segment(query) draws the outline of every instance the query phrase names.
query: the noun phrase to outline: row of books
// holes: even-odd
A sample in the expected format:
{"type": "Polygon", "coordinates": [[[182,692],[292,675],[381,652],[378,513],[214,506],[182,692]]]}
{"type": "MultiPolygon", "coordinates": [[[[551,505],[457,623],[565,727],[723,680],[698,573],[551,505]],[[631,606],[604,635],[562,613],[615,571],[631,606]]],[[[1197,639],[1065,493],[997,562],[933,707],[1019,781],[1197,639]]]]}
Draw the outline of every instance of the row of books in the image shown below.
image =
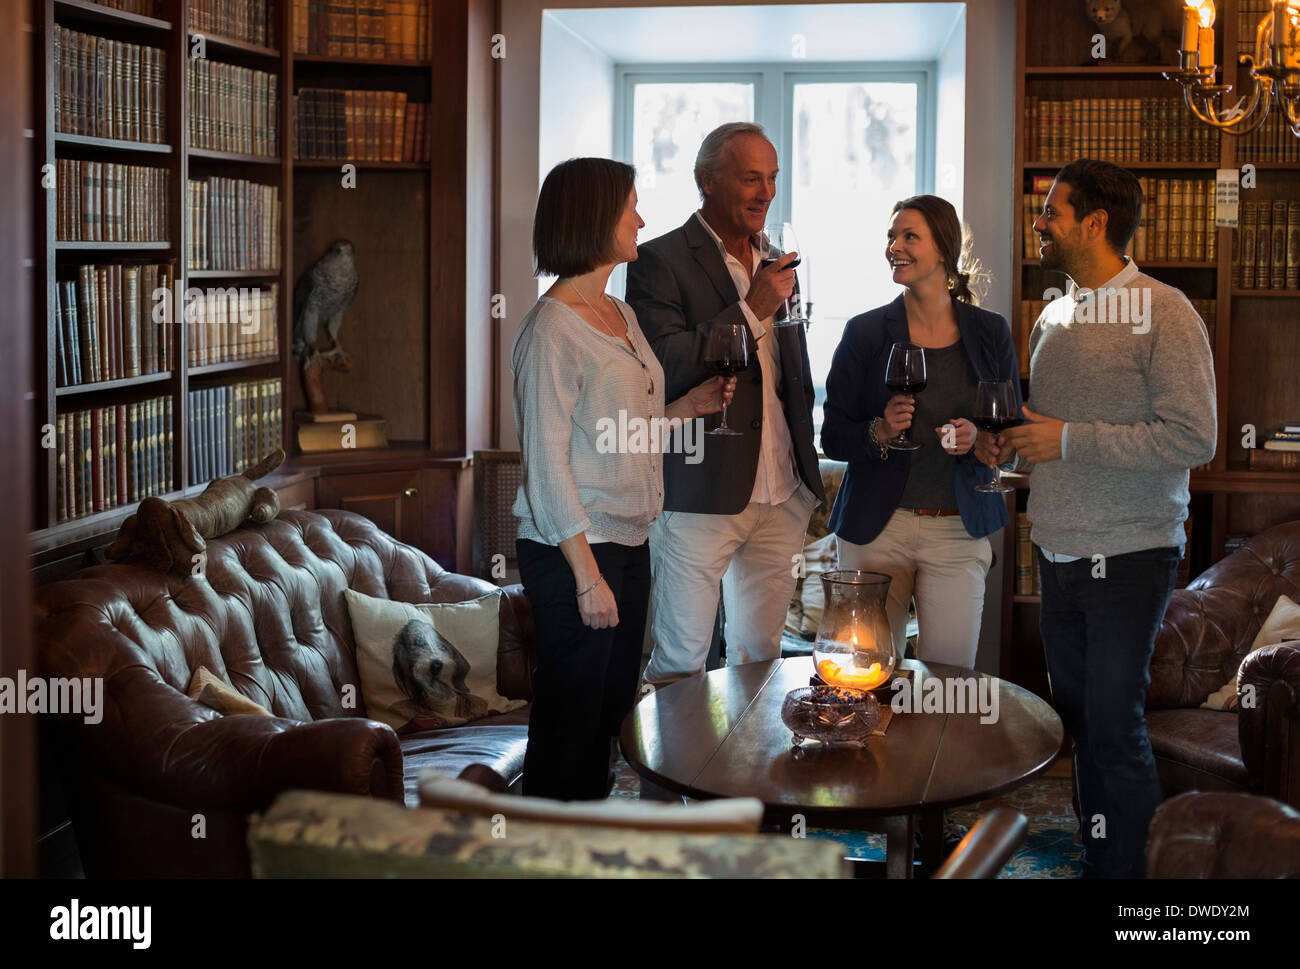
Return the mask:
{"type": "Polygon", "coordinates": [[[278,106],[278,75],[206,59],[191,58],[188,62],[189,90],[188,129],[189,147],[262,156],[275,156],[279,149],[278,106]]]}
{"type": "Polygon", "coordinates": [[[293,0],[293,49],[294,53],[395,60],[427,60],[430,56],[430,0],[293,0]]]}
{"type": "Polygon", "coordinates": [[[166,142],[165,96],[166,78],[166,52],[160,49],[128,43],[57,27],[54,34],[54,130],[59,133],[156,143],[166,142]]]}
{"type": "Polygon", "coordinates": [[[1081,157],[1102,158],[1121,164],[1147,162],[1215,162],[1219,155],[1219,132],[1193,118],[1179,97],[1128,97],[1056,99],[1027,96],[1025,157],[1032,161],[1066,161],[1081,157]]]}
{"type": "Polygon", "coordinates": [[[1275,109],[1269,115],[1261,127],[1257,131],[1238,139],[1237,156],[1240,163],[1300,163],[1300,139],[1291,134],[1290,128],[1284,123],[1282,111],[1275,109]]]}
{"type": "Polygon", "coordinates": [[[1271,12],[1273,0],[1237,0],[1238,20],[1238,55],[1249,54],[1253,56],[1256,54],[1256,31],[1261,20],[1271,12]]]}
{"type": "Polygon", "coordinates": [[[1239,227],[1233,234],[1232,286],[1241,289],[1300,289],[1300,200],[1275,199],[1270,201],[1248,201],[1241,204],[1239,227]]]}
{"type": "Polygon", "coordinates": [[[1290,471],[1300,471],[1300,424],[1286,424],[1276,430],[1259,446],[1247,450],[1249,470],[1290,471]]]}
{"type": "Polygon", "coordinates": [[[187,301],[185,317],[187,332],[187,365],[196,366],[248,359],[278,354],[278,284],[273,283],[267,288],[210,288],[198,299],[187,301]]]}
{"type": "Polygon", "coordinates": [[[406,92],[320,89],[302,89],[294,102],[294,149],[296,158],[348,161],[429,161],[429,104],[407,103],[406,92]]]}
{"type": "Polygon", "coordinates": [[[156,318],[154,293],[168,290],[174,282],[174,269],[168,264],[132,265],[109,264],[76,266],[76,279],[56,283],[56,367],[58,386],[69,386],[135,377],[171,370],[171,350],[165,329],[156,318]]]}
{"type": "Polygon", "coordinates": [[[113,405],[56,414],[57,454],[57,477],[56,500],[57,518],[60,522],[121,506],[135,504],[149,496],[167,494],[174,490],[172,403],[171,397],[157,397],[134,403],[113,405]]]}
{"type": "Polygon", "coordinates": [[[277,186],[213,175],[205,180],[190,180],[187,185],[186,211],[190,230],[186,257],[189,270],[260,271],[278,271],[280,267],[280,229],[282,204],[277,186]]]}
{"type": "MultiPolygon", "coordinates": [[[[1140,265],[1144,262],[1213,262],[1217,257],[1218,238],[1215,223],[1215,183],[1211,178],[1177,179],[1140,177],[1144,197],[1141,218],[1129,248],[1129,254],[1140,265]]],[[[1023,196],[1023,256],[1030,260],[1038,258],[1039,237],[1032,227],[1041,212],[1052,182],[1052,176],[1035,176],[1031,184],[1031,191],[1023,196]]]]}
{"type": "Polygon", "coordinates": [[[250,380],[190,391],[188,395],[188,452],[191,480],[199,484],[218,477],[238,474],[255,463],[281,444],[282,382],[277,377],[261,380],[250,380]]]}
{"type": "Polygon", "coordinates": [[[61,241],[163,242],[169,233],[170,173],[167,169],[107,162],[95,162],[60,158],[56,164],[56,238],[61,241]]]}
{"type": "Polygon", "coordinates": [[[224,37],[269,47],[274,46],[276,34],[275,23],[278,17],[279,5],[270,0],[188,0],[189,27],[191,31],[224,37]]]}

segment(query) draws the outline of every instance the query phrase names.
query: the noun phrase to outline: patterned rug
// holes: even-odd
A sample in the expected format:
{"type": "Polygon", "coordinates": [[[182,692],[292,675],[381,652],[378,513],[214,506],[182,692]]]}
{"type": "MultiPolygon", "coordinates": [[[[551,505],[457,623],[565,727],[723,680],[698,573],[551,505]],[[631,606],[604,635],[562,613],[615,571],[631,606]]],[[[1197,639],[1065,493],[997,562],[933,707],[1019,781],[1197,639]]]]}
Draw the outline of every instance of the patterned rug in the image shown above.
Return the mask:
{"type": "MultiPolygon", "coordinates": [[[[1078,827],[1072,806],[1072,787],[1069,778],[1041,776],[1026,784],[1001,796],[954,809],[950,817],[958,823],[971,826],[984,814],[998,806],[1009,807],[1025,815],[1030,825],[1026,841],[1000,874],[999,878],[1041,878],[1074,879],[1080,876],[1081,845],[1076,840],[1078,827]]],[[[878,861],[885,860],[885,835],[819,828],[808,828],[808,835],[835,840],[843,845],[847,857],[878,861]]],[[[611,797],[639,798],[639,777],[621,756],[615,768],[616,782],[611,797]]]]}

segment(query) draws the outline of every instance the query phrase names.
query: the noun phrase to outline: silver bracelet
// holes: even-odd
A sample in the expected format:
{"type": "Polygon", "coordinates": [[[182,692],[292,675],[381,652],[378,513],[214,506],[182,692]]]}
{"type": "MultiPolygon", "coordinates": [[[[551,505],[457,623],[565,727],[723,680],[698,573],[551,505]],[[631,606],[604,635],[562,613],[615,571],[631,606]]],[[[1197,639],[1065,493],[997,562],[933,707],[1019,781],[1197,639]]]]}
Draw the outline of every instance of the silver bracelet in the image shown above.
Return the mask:
{"type": "Polygon", "coordinates": [[[603,575],[598,573],[598,578],[586,589],[581,592],[577,593],[576,597],[581,598],[595,589],[603,580],[603,575]]]}

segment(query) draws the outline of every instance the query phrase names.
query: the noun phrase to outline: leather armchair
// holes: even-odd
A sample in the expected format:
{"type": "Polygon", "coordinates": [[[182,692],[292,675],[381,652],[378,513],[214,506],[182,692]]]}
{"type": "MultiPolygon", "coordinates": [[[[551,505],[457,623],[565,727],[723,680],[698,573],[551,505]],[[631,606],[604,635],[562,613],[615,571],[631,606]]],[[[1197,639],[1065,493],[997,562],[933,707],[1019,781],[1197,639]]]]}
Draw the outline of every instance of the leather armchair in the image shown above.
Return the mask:
{"type": "Polygon", "coordinates": [[[1300,812],[1271,799],[1240,793],[1187,793],[1168,800],[1159,807],[1150,826],[1146,852],[1148,878],[1300,878],[1300,812]]]}
{"type": "Polygon", "coordinates": [[[1175,591],[1155,643],[1147,699],[1148,732],[1166,795],[1189,791],[1254,792],[1300,807],[1300,644],[1277,644],[1246,655],[1280,594],[1300,600],[1300,522],[1288,522],[1255,535],[1243,547],[1206,570],[1184,590],[1175,591]],[[1199,704],[1229,681],[1240,665],[1239,690],[1253,693],[1253,707],[1242,702],[1237,713],[1199,709],[1199,704]]]}
{"type": "MultiPolygon", "coordinates": [[[[520,778],[529,708],[454,728],[403,736],[366,716],[344,588],[405,602],[460,602],[496,588],[488,582],[448,572],[421,551],[398,542],[357,514],[327,509],[321,512],[286,511],[266,525],[248,526],[208,543],[205,576],[180,578],[135,565],[95,566],[37,591],[36,614],[41,673],[48,677],[97,677],[104,682],[102,722],[88,725],[80,715],[60,715],[52,745],[60,762],[85,871],[92,876],[247,875],[246,816],[265,809],[283,791],[296,788],[357,794],[416,805],[418,773],[431,767],[504,790],[520,778]],[[184,690],[201,664],[274,713],[272,717],[222,715],[187,698],[184,690]]],[[[507,698],[531,700],[533,620],[521,586],[504,588],[497,662],[498,691],[507,698]]]]}

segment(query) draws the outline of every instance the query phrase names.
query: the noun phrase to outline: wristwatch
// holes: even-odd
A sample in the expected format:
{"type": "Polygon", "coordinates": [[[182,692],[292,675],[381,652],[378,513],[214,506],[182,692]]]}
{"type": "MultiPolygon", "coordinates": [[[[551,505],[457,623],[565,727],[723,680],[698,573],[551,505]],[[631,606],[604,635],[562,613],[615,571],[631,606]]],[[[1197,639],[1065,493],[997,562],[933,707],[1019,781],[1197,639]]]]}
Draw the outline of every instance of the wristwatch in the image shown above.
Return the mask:
{"type": "Polygon", "coordinates": [[[870,423],[868,429],[868,434],[870,441],[879,447],[881,460],[887,460],[889,453],[887,445],[882,442],[877,434],[877,428],[883,421],[883,417],[875,417],[870,423]]]}

